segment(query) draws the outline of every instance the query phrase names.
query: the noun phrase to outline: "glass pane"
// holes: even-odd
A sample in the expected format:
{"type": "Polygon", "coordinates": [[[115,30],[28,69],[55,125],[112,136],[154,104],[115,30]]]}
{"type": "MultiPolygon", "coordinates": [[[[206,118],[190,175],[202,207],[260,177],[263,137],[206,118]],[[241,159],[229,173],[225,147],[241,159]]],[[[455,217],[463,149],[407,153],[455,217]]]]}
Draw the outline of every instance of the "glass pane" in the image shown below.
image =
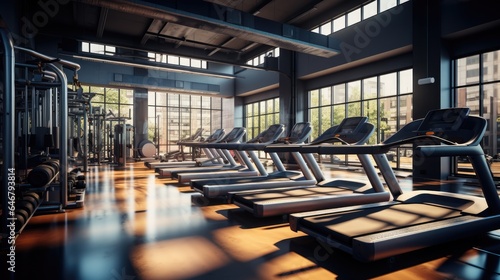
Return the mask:
{"type": "Polygon", "coordinates": [[[267,126],[266,123],[266,117],[265,115],[261,115],[259,119],[259,132],[263,131],[267,126]]]}
{"type": "Polygon", "coordinates": [[[191,113],[190,110],[184,109],[182,111],[181,109],[180,120],[180,131],[179,135],[180,139],[184,139],[190,136],[191,128],[190,124],[191,122],[190,117],[191,113]]]}
{"type": "Polygon", "coordinates": [[[347,84],[348,96],[348,102],[354,101],[361,100],[361,81],[359,80],[357,81],[350,82],[347,84]]]}
{"type": "Polygon", "coordinates": [[[186,107],[186,108],[190,107],[190,96],[188,95],[182,94],[184,95],[180,95],[180,107],[186,107]]]}
{"type": "Polygon", "coordinates": [[[500,80],[500,73],[498,70],[498,59],[500,56],[500,51],[493,51],[495,52],[491,52],[483,54],[483,82],[497,81],[500,80]]]}
{"type": "Polygon", "coordinates": [[[391,8],[396,6],[397,4],[397,0],[380,0],[380,12],[386,11],[387,10],[391,8]]]}
{"type": "Polygon", "coordinates": [[[253,106],[250,104],[249,104],[245,106],[246,114],[247,117],[253,116],[253,106]]]}
{"type": "Polygon", "coordinates": [[[332,126],[331,121],[332,123],[331,116],[331,106],[324,106],[326,107],[321,107],[321,124],[320,122],[321,127],[321,131],[319,131],[318,135],[319,135],[326,130],[332,126]]]}
{"type": "Polygon", "coordinates": [[[375,98],[377,97],[377,88],[378,90],[377,83],[377,78],[375,77],[371,77],[373,78],[368,78],[363,80],[363,100],[375,98]]]}
{"type": "Polygon", "coordinates": [[[208,119],[206,121],[204,118],[202,124],[204,129],[210,131],[214,131],[214,130],[222,127],[222,111],[216,110],[212,110],[211,113],[211,119],[206,118],[208,119]]]}
{"type": "Polygon", "coordinates": [[[167,133],[167,129],[169,129],[169,127],[167,127],[168,119],[169,116],[165,107],[158,107],[155,109],[155,113],[153,121],[157,130],[156,133],[157,140],[156,143],[160,145],[166,145],[167,141],[167,137],[169,136],[167,133]]]}
{"type": "Polygon", "coordinates": [[[361,116],[361,102],[351,102],[347,104],[348,106],[347,118],[348,117],[356,117],[361,116]]]}
{"type": "Polygon", "coordinates": [[[380,79],[379,86],[380,97],[396,95],[397,93],[397,77],[396,73],[390,73],[385,75],[381,75],[379,78],[380,79]]]}
{"type": "Polygon", "coordinates": [[[266,105],[266,101],[261,101],[260,103],[259,101],[260,109],[260,114],[265,114],[267,111],[266,105]]]}
{"type": "Polygon", "coordinates": [[[148,105],[151,106],[155,106],[156,102],[155,99],[156,93],[154,92],[148,92],[148,105]]]}
{"type": "Polygon", "coordinates": [[[498,100],[499,97],[500,83],[495,83],[493,84],[489,84],[484,86],[484,104],[485,112],[483,115],[489,122],[488,128],[483,139],[482,147],[485,149],[485,153],[492,157],[491,165],[490,167],[492,172],[495,177],[500,177],[500,162],[499,158],[500,152],[500,127],[498,123],[498,119],[500,118],[500,104],[498,100]]]}
{"type": "Polygon", "coordinates": [[[120,103],[125,104],[133,104],[134,91],[133,90],[125,89],[120,89],[120,103]]]}
{"type": "MultiPolygon", "coordinates": [[[[274,113],[275,111],[274,104],[274,100],[271,99],[266,101],[266,113],[274,113]]],[[[273,123],[268,123],[268,125],[271,124],[273,123]]]]}
{"type": "Polygon", "coordinates": [[[377,14],[377,1],[373,1],[363,6],[363,19],[366,19],[377,14]]]}
{"type": "Polygon", "coordinates": [[[202,105],[201,103],[202,108],[206,109],[210,109],[211,107],[211,98],[206,96],[202,96],[201,99],[202,97],[202,105]]]}
{"type": "Polygon", "coordinates": [[[132,124],[133,116],[133,105],[129,105],[122,104],[119,108],[119,116],[124,117],[128,119],[126,122],[127,123],[132,124]]]}
{"type": "MultiPolygon", "coordinates": [[[[391,97],[389,98],[380,99],[380,107],[379,114],[380,118],[379,129],[380,136],[379,137],[380,141],[384,141],[398,131],[397,117],[397,97],[391,97]]],[[[387,153],[387,156],[390,162],[390,165],[395,168],[397,165],[397,150],[395,149],[387,153]]]]}
{"type": "Polygon", "coordinates": [[[346,117],[345,105],[343,104],[341,105],[337,105],[333,106],[333,121],[332,125],[336,125],[340,124],[342,120],[346,117]]]}
{"type": "Polygon", "coordinates": [[[263,129],[267,129],[270,125],[275,124],[274,119],[274,114],[270,114],[266,115],[266,127],[261,128],[263,129]]]}
{"type": "Polygon", "coordinates": [[[334,18],[333,25],[333,32],[340,30],[344,28],[345,28],[346,23],[346,19],[345,15],[343,16],[341,16],[335,19],[334,18]]]}
{"type": "Polygon", "coordinates": [[[156,122],[155,107],[151,106],[149,107],[148,108],[148,139],[156,144],[157,143],[156,136],[156,126],[157,126],[156,122]]]}
{"type": "Polygon", "coordinates": [[[222,109],[222,100],[221,98],[213,97],[211,98],[212,108],[215,109],[220,109],[218,110],[222,109]]]}
{"type": "Polygon", "coordinates": [[[260,104],[257,103],[253,103],[253,115],[256,116],[259,114],[260,114],[258,105],[260,104]]]}
{"type": "MultiPolygon", "coordinates": [[[[179,137],[179,124],[180,126],[179,119],[179,109],[170,107],[168,109],[168,123],[167,127],[168,131],[168,137],[170,142],[176,142],[180,140],[179,137]]],[[[161,108],[157,108],[157,110],[163,110],[164,108],[159,107],[161,108]]]]}
{"type": "Polygon", "coordinates": [[[168,55],[167,61],[170,65],[171,64],[179,65],[179,58],[178,56],[168,55]]]}
{"type": "Polygon", "coordinates": [[[201,60],[195,59],[191,59],[191,67],[200,68],[201,68],[201,60]]]}
{"type": "Polygon", "coordinates": [[[477,83],[479,82],[479,55],[475,55],[469,57],[463,58],[456,61],[457,86],[461,86],[466,85],[477,83]]]}
{"type": "Polygon", "coordinates": [[[180,57],[179,60],[179,65],[184,66],[190,66],[190,59],[185,57],[180,57]]]}
{"type": "MultiPolygon", "coordinates": [[[[378,120],[378,113],[377,100],[368,100],[370,101],[365,101],[363,102],[363,106],[364,116],[368,117],[368,122],[369,122],[373,124],[378,128],[377,122],[378,120]]],[[[370,144],[375,144],[379,142],[377,137],[377,133],[373,133],[368,142],[370,144]]]]}
{"type": "Polygon", "coordinates": [[[407,69],[409,70],[400,71],[399,74],[400,79],[399,82],[399,94],[409,93],[413,92],[413,73],[412,69],[407,69]]]}
{"type": "Polygon", "coordinates": [[[321,24],[320,30],[320,34],[327,35],[331,34],[332,32],[332,22],[330,21],[326,23],[322,25],[321,24]]]}
{"type": "Polygon", "coordinates": [[[191,96],[191,106],[189,107],[194,108],[201,108],[201,96],[193,96],[195,95],[191,96]]]}
{"type": "Polygon", "coordinates": [[[349,26],[361,21],[361,9],[359,8],[357,9],[352,11],[347,14],[347,25],[349,26]]]}
{"type": "Polygon", "coordinates": [[[159,106],[167,106],[167,94],[164,92],[156,92],[156,105],[159,106]]]}
{"type": "MultiPolygon", "coordinates": [[[[400,101],[399,102],[399,117],[398,130],[408,123],[412,121],[412,95],[405,95],[399,97],[400,101]]],[[[398,154],[399,168],[411,170],[413,167],[413,163],[412,158],[413,148],[411,144],[401,146],[398,150],[398,154]]]]}
{"type": "Polygon", "coordinates": [[[334,104],[344,103],[346,101],[346,97],[345,84],[339,84],[341,85],[337,85],[333,86],[333,94],[334,104]]]}
{"type": "Polygon", "coordinates": [[[311,90],[309,97],[310,95],[309,106],[310,107],[315,107],[319,106],[319,91],[317,90],[313,90],[312,92],[311,90]]]}
{"type": "Polygon", "coordinates": [[[94,103],[104,103],[105,101],[105,89],[101,87],[90,87],[88,92],[95,93],[97,94],[92,98],[91,102],[94,103]]]}
{"type": "Polygon", "coordinates": [[[201,127],[201,123],[202,119],[206,118],[210,118],[210,115],[209,110],[207,115],[207,110],[203,110],[203,116],[202,114],[202,110],[198,109],[191,109],[191,118],[190,129],[189,134],[186,138],[191,136],[197,128],[201,127]]]}
{"type": "Polygon", "coordinates": [[[480,113],[480,101],[479,86],[471,86],[473,87],[469,87],[461,88],[457,89],[456,97],[457,99],[457,106],[460,107],[469,107],[471,111],[470,114],[479,115],[480,113]]]}
{"type": "Polygon", "coordinates": [[[321,98],[320,102],[322,106],[326,105],[330,105],[331,103],[331,87],[325,87],[327,88],[322,88],[320,91],[321,98]]]}
{"type": "Polygon", "coordinates": [[[179,100],[179,96],[180,98],[179,94],[168,94],[167,99],[168,97],[168,105],[171,106],[178,107],[180,103],[179,100]]]}
{"type": "Polygon", "coordinates": [[[311,122],[312,128],[311,138],[314,139],[318,137],[318,133],[320,130],[319,121],[320,123],[319,113],[319,109],[317,108],[312,108],[314,109],[310,109],[310,113],[309,120],[311,122]]]}
{"type": "Polygon", "coordinates": [[[399,125],[398,129],[402,128],[405,125],[413,120],[412,117],[412,108],[413,110],[412,101],[412,95],[404,95],[399,97],[400,101],[399,108],[400,112],[399,116],[399,125]]]}

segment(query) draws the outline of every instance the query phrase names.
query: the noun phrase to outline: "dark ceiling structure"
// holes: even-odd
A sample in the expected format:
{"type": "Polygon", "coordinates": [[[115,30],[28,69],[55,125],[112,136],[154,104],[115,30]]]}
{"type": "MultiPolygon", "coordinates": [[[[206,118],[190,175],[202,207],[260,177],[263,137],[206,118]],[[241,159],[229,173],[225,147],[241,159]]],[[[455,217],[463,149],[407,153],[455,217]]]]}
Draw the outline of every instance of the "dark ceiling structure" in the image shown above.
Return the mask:
{"type": "Polygon", "coordinates": [[[333,38],[308,31],[314,26],[331,17],[332,9],[345,3],[345,0],[320,0],[298,1],[276,0],[152,0],[85,0],[49,1],[26,0],[16,2],[23,14],[24,21],[33,24],[39,34],[59,38],[63,51],[69,45],[76,46],[75,42],[85,41],[110,45],[135,50],[179,55],[236,65],[243,65],[249,59],[276,47],[323,57],[330,57],[336,55],[339,49],[339,42],[333,38]]]}

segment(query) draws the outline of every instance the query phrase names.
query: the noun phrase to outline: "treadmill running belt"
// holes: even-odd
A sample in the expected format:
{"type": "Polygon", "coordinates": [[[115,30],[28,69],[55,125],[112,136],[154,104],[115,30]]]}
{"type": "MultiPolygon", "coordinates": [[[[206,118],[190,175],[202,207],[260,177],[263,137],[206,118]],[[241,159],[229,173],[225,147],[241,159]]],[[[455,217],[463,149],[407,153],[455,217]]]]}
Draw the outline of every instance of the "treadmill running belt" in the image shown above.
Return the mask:
{"type": "Polygon", "coordinates": [[[369,209],[357,210],[340,213],[323,215],[305,218],[304,221],[310,227],[342,243],[351,245],[351,239],[361,236],[415,225],[461,216],[461,211],[432,205],[408,203],[410,204],[397,204],[386,207],[376,207],[369,209]]]}
{"type": "Polygon", "coordinates": [[[266,177],[262,176],[264,177],[243,177],[245,178],[223,177],[214,179],[208,184],[206,180],[202,180],[198,181],[194,180],[191,183],[192,187],[198,189],[202,189],[206,185],[207,185],[230,184],[238,184],[251,183],[270,180],[270,178],[274,181],[287,181],[291,180],[288,178],[282,177],[266,177]]]}
{"type": "MultiPolygon", "coordinates": [[[[315,197],[321,197],[327,195],[333,195],[352,194],[353,190],[335,187],[301,187],[297,188],[276,189],[272,191],[253,192],[249,194],[245,194],[243,193],[239,194],[237,200],[246,200],[251,201],[255,203],[270,203],[281,200],[286,201],[291,201],[302,198],[315,197]]],[[[370,189],[365,192],[374,192],[370,189]]]]}

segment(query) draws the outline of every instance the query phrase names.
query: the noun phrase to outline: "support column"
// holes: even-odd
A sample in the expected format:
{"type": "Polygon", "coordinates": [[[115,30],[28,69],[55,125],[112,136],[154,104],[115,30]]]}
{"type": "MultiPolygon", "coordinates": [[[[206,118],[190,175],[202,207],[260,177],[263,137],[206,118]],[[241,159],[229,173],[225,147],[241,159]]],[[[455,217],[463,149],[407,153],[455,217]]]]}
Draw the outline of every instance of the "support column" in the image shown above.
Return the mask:
{"type": "MultiPolygon", "coordinates": [[[[441,38],[441,8],[440,1],[424,0],[416,0],[411,2],[413,3],[413,115],[413,119],[423,118],[429,110],[447,108],[451,106],[451,93],[450,89],[451,75],[450,57],[447,49],[441,38]],[[434,83],[418,84],[419,79],[434,77],[434,83]]],[[[451,162],[449,158],[421,158],[415,155],[413,158],[413,177],[415,181],[438,180],[446,179],[451,171],[451,162]]]]}
{"type": "MultiPolygon", "coordinates": [[[[148,138],[148,90],[144,88],[134,88],[133,108],[134,112],[134,118],[133,122],[134,130],[135,147],[133,148],[138,148],[139,143],[144,140],[148,138]]],[[[147,78],[148,74],[148,70],[140,68],[134,68],[134,75],[143,77],[147,78]]],[[[136,157],[139,155],[133,155],[136,157]]]]}
{"type": "Polygon", "coordinates": [[[297,105],[295,81],[295,52],[283,49],[280,50],[279,67],[279,85],[280,123],[285,124],[286,128],[286,132],[288,133],[295,123],[296,119],[297,105]]]}

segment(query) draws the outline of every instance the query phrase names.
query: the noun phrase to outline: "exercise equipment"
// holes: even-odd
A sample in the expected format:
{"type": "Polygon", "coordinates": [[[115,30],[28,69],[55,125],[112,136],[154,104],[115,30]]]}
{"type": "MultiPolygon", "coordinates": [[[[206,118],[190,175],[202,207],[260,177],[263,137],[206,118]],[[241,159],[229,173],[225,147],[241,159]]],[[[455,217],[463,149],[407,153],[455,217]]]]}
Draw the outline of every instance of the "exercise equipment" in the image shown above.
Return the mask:
{"type": "MultiPolygon", "coordinates": [[[[170,166],[187,165],[193,165],[197,163],[194,160],[190,161],[185,161],[183,150],[183,143],[199,141],[199,142],[203,141],[208,142],[212,140],[202,140],[202,132],[205,130],[202,128],[198,128],[195,133],[188,138],[178,141],[179,149],[175,151],[170,152],[164,155],[164,158],[157,162],[145,162],[144,165],[148,168],[152,169],[159,168],[165,168],[170,166]],[[169,162],[172,158],[177,160],[174,162],[169,162]],[[180,156],[181,161],[179,161],[179,156],[182,154],[181,158],[180,156]]],[[[213,133],[217,133],[217,135],[212,135],[207,138],[211,139],[215,139],[222,138],[224,134],[224,130],[217,130],[213,133]]]]}
{"type": "Polygon", "coordinates": [[[382,182],[368,156],[369,155],[358,155],[359,160],[370,183],[355,181],[351,179],[336,178],[327,180],[323,174],[312,153],[324,146],[343,145],[364,145],[374,131],[374,126],[367,122],[367,117],[352,117],[344,119],[339,125],[330,128],[309,144],[296,145],[288,144],[276,144],[267,146],[265,151],[272,152],[299,152],[306,160],[311,170],[319,182],[313,186],[295,186],[272,189],[268,189],[229,193],[229,201],[250,212],[257,217],[262,217],[287,214],[322,209],[386,201],[390,200],[390,193],[385,190],[382,182]]]}
{"type": "MultiPolygon", "coordinates": [[[[203,166],[203,163],[198,159],[195,167],[184,167],[161,169],[161,176],[167,176],[178,179],[179,183],[185,183],[189,182],[189,176],[193,177],[197,176],[192,172],[203,172],[226,171],[240,169],[246,167],[243,165],[245,161],[241,159],[241,154],[236,154],[240,163],[237,163],[233,157],[227,149],[218,147],[209,147],[208,143],[193,142],[184,144],[187,146],[193,148],[200,148],[205,150],[212,155],[214,159],[218,161],[218,164],[211,164],[208,166],[203,166]],[[191,175],[181,178],[180,176],[184,173],[188,173],[191,175]]],[[[246,133],[246,129],[243,127],[235,127],[218,142],[221,143],[239,143],[246,133]]]]}
{"type": "Polygon", "coordinates": [[[468,156],[481,187],[483,197],[452,193],[442,190],[416,190],[404,193],[397,182],[387,183],[394,200],[372,204],[302,213],[290,214],[290,228],[295,231],[301,231],[316,238],[327,245],[340,249],[352,255],[355,259],[365,262],[373,261],[463,238],[485,233],[500,228],[500,201],[493,178],[480,143],[485,132],[487,123],[483,117],[469,116],[469,108],[450,108],[430,111],[425,118],[410,122],[382,143],[376,145],[329,147],[321,147],[318,152],[322,154],[338,153],[353,154],[370,154],[380,162],[390,167],[385,154],[392,148],[405,144],[414,144],[414,158],[468,156]]]}
{"type": "Polygon", "coordinates": [[[154,144],[154,143],[147,139],[144,139],[139,143],[137,148],[139,156],[142,158],[154,158],[156,154],[156,147],[154,144]]]}
{"type": "Polygon", "coordinates": [[[27,177],[27,182],[33,187],[37,188],[45,186],[51,183],[56,177],[60,171],[59,162],[54,160],[49,160],[32,169],[29,173],[27,177]]]}
{"type": "Polygon", "coordinates": [[[206,143],[203,147],[212,149],[229,150],[234,152],[236,157],[238,158],[241,165],[239,166],[231,166],[228,168],[223,168],[220,170],[211,170],[204,173],[205,169],[201,169],[197,172],[190,172],[192,171],[177,174],[178,181],[181,183],[186,183],[198,179],[202,179],[206,180],[212,178],[218,178],[222,177],[227,178],[254,176],[265,173],[265,167],[257,168],[251,161],[248,155],[257,163],[261,163],[254,151],[247,150],[243,150],[239,147],[246,144],[250,145],[256,143],[263,145],[269,144],[277,140],[282,134],[284,132],[285,126],[281,124],[276,124],[271,126],[262,132],[256,137],[242,144],[237,141],[223,141],[219,143],[206,143]]]}
{"type": "MultiPolygon", "coordinates": [[[[155,166],[155,172],[162,176],[166,176],[170,177],[169,169],[181,166],[190,167],[188,166],[196,167],[194,166],[217,164],[221,164],[220,158],[209,149],[201,148],[201,149],[206,157],[204,158],[198,158],[192,161],[182,162],[162,162],[155,166]]],[[[205,143],[216,143],[221,141],[225,136],[225,129],[216,129],[213,133],[202,142],[205,143]]],[[[183,145],[194,145],[201,142],[199,141],[186,141],[183,145]]]]}
{"type": "MultiPolygon", "coordinates": [[[[202,194],[206,198],[214,198],[227,197],[229,192],[233,192],[264,188],[273,188],[296,185],[315,185],[317,181],[307,167],[307,165],[303,158],[297,153],[295,158],[301,171],[287,170],[276,152],[268,153],[276,167],[276,171],[269,173],[262,167],[259,169],[262,175],[249,177],[237,178],[216,178],[204,180],[195,180],[191,181],[191,185],[192,189],[202,194]]],[[[276,142],[283,143],[293,143],[297,144],[304,143],[307,139],[312,131],[310,122],[301,122],[294,125],[287,136],[279,138],[276,142]]],[[[262,151],[269,145],[256,143],[248,144],[244,143],[233,147],[237,150],[245,150],[262,151]]],[[[261,161],[257,158],[252,158],[257,165],[261,161]]]]}

